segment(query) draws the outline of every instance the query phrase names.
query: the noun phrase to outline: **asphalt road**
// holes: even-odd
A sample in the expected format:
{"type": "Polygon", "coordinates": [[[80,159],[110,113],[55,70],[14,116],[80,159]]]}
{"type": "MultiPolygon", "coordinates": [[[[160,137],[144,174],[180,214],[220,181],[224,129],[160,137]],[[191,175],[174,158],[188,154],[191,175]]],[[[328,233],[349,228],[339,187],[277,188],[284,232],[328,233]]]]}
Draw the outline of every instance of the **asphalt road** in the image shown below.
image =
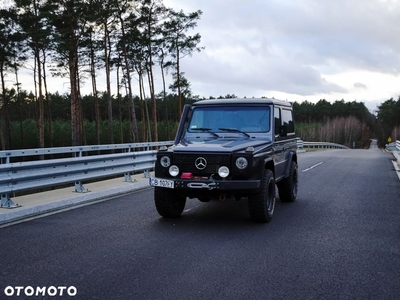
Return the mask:
{"type": "Polygon", "coordinates": [[[76,287],[76,297],[58,295],[45,297],[49,299],[289,299],[400,299],[400,183],[393,169],[390,154],[373,149],[369,150],[334,150],[304,153],[299,155],[299,188],[298,201],[290,204],[277,203],[273,220],[266,224],[251,223],[245,202],[218,202],[204,203],[189,199],[183,216],[176,220],[166,220],[159,217],[154,207],[151,188],[107,201],[0,229],[0,299],[25,299],[16,295],[16,287],[76,287]],[[14,288],[14,297],[7,297],[12,292],[14,288]]]}

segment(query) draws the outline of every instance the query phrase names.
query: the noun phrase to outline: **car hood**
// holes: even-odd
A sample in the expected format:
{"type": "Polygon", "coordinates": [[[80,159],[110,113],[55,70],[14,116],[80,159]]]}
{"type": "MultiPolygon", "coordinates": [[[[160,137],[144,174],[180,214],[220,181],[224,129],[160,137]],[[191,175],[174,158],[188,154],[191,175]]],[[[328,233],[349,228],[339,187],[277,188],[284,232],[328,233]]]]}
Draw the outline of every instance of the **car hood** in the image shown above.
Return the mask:
{"type": "Polygon", "coordinates": [[[173,147],[174,152],[230,152],[238,152],[243,151],[249,147],[253,147],[255,152],[259,151],[259,150],[269,146],[272,144],[271,140],[266,138],[262,139],[246,138],[242,139],[222,138],[216,138],[218,139],[204,140],[193,140],[189,141],[185,140],[182,141],[178,144],[173,147]]]}

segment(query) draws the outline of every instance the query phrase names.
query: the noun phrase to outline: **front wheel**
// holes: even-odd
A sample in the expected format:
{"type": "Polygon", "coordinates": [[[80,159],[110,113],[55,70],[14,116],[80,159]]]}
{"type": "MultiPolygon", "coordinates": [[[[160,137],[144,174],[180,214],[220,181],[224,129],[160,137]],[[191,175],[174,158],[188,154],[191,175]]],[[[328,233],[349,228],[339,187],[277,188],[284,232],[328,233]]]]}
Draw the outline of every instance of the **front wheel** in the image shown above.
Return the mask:
{"type": "Polygon", "coordinates": [[[251,195],[248,199],[248,203],[249,211],[251,219],[255,222],[269,222],[271,219],[274,211],[275,205],[275,182],[274,175],[272,171],[266,168],[262,177],[260,190],[256,193],[251,195]]]}
{"type": "Polygon", "coordinates": [[[175,218],[179,217],[182,213],[184,209],[186,202],[186,197],[180,195],[173,190],[170,190],[165,188],[155,187],[154,189],[154,193],[155,205],[158,213],[162,216],[166,218],[175,218]]]}
{"type": "Polygon", "coordinates": [[[293,202],[295,201],[297,197],[298,185],[298,169],[297,164],[294,160],[293,162],[292,160],[289,172],[289,176],[277,184],[279,193],[279,197],[282,202],[293,202]]]}

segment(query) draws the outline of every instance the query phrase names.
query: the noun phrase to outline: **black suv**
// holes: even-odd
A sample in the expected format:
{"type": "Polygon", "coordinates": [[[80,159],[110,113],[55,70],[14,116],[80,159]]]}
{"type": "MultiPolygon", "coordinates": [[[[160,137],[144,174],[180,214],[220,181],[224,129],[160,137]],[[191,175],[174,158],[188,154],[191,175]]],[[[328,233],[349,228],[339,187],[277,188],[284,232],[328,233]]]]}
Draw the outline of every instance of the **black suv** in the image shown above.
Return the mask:
{"type": "Polygon", "coordinates": [[[155,168],[155,177],[150,179],[150,185],[154,186],[155,207],[161,216],[171,218],[180,216],[184,209],[187,198],[197,198],[204,203],[217,198],[222,201],[232,198],[239,200],[246,197],[252,220],[256,222],[269,222],[273,214],[275,205],[275,183],[278,187],[280,200],[284,202],[292,202],[296,200],[298,184],[297,153],[297,141],[295,136],[292,107],[289,102],[272,99],[231,99],[203,100],[184,107],[180,123],[173,146],[159,148],[155,168]]]}

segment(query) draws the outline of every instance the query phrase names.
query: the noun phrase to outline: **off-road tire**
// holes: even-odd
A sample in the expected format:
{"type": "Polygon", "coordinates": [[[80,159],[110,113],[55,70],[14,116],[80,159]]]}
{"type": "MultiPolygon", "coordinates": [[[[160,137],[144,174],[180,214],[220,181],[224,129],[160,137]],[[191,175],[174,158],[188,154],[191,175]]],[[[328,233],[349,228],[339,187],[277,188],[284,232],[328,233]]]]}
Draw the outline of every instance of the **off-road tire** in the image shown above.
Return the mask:
{"type": "Polygon", "coordinates": [[[275,206],[275,184],[274,175],[272,171],[268,169],[265,169],[263,175],[260,189],[257,193],[253,194],[248,197],[248,204],[249,212],[251,219],[255,222],[269,222],[272,218],[275,206]]]}
{"type": "Polygon", "coordinates": [[[288,177],[282,180],[277,184],[279,193],[279,197],[282,202],[293,202],[295,201],[297,197],[298,185],[298,169],[296,161],[292,161],[291,164],[288,177]]]}
{"type": "Polygon", "coordinates": [[[155,205],[158,213],[162,216],[166,218],[175,218],[179,217],[182,213],[184,209],[186,202],[186,197],[180,195],[173,190],[167,189],[168,188],[154,187],[154,193],[155,205]]]}

